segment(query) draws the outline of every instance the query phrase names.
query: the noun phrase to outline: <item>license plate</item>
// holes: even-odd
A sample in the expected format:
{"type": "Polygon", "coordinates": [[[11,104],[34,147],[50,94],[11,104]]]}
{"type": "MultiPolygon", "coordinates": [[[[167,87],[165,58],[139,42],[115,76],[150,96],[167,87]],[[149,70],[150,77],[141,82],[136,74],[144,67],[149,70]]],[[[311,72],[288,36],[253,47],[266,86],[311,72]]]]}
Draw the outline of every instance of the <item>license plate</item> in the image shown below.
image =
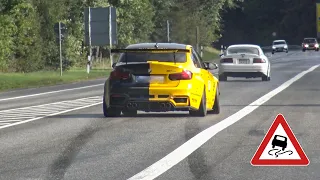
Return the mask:
{"type": "Polygon", "coordinates": [[[159,83],[164,83],[164,76],[136,76],[136,82],[139,83],[156,83],[161,84],[159,83]]]}
{"type": "Polygon", "coordinates": [[[249,59],[239,59],[239,64],[249,64],[249,59]]]}

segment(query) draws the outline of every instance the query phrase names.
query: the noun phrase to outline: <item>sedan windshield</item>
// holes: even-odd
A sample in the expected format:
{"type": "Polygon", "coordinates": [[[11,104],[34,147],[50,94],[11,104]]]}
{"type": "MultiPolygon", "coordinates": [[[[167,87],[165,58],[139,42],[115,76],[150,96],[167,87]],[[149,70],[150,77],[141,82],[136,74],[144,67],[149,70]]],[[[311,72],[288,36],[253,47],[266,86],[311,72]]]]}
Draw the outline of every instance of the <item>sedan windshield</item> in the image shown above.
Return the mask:
{"type": "Polygon", "coordinates": [[[314,39],[304,39],[304,43],[316,43],[316,40],[314,39]]]}
{"type": "Polygon", "coordinates": [[[287,44],[283,41],[276,41],[278,42],[273,42],[273,45],[276,45],[287,44]]]}

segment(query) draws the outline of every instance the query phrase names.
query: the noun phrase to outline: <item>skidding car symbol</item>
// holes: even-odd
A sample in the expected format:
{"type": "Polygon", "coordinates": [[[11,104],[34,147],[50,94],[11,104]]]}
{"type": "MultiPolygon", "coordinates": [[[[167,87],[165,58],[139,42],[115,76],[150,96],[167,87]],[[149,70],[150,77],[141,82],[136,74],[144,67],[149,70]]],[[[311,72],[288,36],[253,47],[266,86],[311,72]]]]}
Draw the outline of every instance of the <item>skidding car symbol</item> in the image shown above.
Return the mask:
{"type": "Polygon", "coordinates": [[[277,146],[282,147],[283,152],[287,146],[287,137],[286,137],[279,135],[275,135],[273,140],[272,143],[272,148],[276,148],[274,147],[277,146]]]}

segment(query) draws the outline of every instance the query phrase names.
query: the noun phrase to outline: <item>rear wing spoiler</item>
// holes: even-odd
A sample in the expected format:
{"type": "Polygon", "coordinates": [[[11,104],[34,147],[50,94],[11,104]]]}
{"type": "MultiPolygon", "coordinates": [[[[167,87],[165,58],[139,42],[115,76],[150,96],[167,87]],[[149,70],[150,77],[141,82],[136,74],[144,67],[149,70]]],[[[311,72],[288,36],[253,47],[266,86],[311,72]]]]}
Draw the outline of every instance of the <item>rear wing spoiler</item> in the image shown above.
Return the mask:
{"type": "Polygon", "coordinates": [[[111,53],[118,53],[135,52],[150,52],[167,53],[174,53],[181,52],[190,53],[190,50],[188,49],[168,49],[162,48],[154,49],[150,49],[144,48],[146,49],[140,48],[142,49],[111,49],[111,53]]]}

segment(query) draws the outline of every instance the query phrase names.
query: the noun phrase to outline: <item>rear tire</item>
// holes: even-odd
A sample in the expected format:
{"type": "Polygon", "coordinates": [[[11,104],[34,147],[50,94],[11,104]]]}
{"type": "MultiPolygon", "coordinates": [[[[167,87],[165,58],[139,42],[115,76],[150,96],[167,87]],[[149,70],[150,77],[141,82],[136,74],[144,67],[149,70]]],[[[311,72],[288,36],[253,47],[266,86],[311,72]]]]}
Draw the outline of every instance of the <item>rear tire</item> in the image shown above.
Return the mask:
{"type": "Polygon", "coordinates": [[[114,108],[110,107],[108,108],[105,102],[105,98],[103,98],[103,113],[105,117],[117,117],[121,115],[121,110],[114,108]]]}
{"type": "Polygon", "coordinates": [[[223,75],[219,75],[219,81],[227,81],[227,76],[223,75]]]}
{"type": "Polygon", "coordinates": [[[200,104],[200,106],[198,110],[194,111],[190,110],[189,113],[191,116],[204,117],[207,115],[206,100],[206,89],[204,89],[204,90],[200,104]]]}
{"type": "Polygon", "coordinates": [[[215,99],[214,104],[211,111],[208,112],[211,114],[220,114],[220,108],[219,97],[219,93],[217,89],[217,92],[215,96],[215,99]]]}
{"type": "Polygon", "coordinates": [[[129,110],[125,109],[127,110],[122,110],[123,115],[127,117],[137,116],[137,110],[129,110]]]}
{"type": "Polygon", "coordinates": [[[265,75],[262,76],[262,81],[270,81],[270,77],[269,77],[265,75]]]}

